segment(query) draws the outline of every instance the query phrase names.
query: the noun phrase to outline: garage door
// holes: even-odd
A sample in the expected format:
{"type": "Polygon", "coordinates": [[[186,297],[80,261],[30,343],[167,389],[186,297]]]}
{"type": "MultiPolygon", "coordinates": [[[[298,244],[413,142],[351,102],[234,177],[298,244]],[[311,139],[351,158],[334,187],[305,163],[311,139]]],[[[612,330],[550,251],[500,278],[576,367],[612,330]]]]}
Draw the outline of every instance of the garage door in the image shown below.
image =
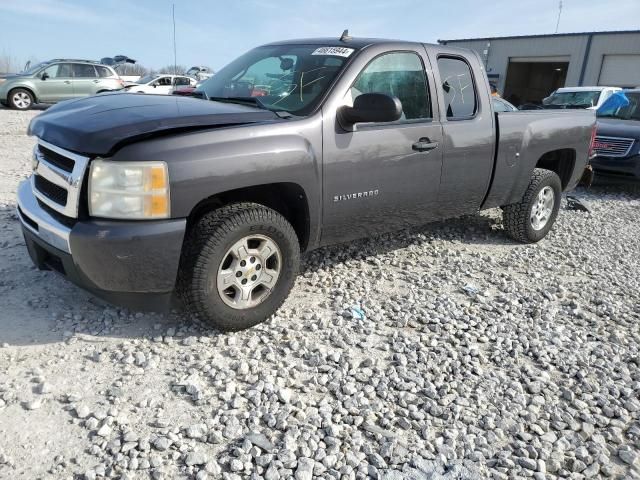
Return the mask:
{"type": "Polygon", "coordinates": [[[633,87],[640,86],[640,55],[634,54],[626,55],[604,55],[598,84],[604,86],[633,87]]]}

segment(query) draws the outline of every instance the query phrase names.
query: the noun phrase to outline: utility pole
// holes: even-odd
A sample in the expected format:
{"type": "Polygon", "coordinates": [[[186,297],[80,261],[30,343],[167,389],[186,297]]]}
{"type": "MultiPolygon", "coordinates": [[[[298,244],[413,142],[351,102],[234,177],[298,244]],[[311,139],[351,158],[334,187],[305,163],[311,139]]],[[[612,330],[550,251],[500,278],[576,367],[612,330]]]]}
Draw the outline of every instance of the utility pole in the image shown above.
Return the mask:
{"type": "Polygon", "coordinates": [[[177,64],[176,37],[175,16],[175,4],[172,4],[172,9],[173,31],[173,39],[174,61],[174,74],[178,74],[177,69],[177,64]]]}
{"type": "Polygon", "coordinates": [[[563,6],[562,0],[560,0],[559,3],[559,9],[558,14],[556,27],[555,31],[556,35],[558,33],[560,20],[563,6]]]}

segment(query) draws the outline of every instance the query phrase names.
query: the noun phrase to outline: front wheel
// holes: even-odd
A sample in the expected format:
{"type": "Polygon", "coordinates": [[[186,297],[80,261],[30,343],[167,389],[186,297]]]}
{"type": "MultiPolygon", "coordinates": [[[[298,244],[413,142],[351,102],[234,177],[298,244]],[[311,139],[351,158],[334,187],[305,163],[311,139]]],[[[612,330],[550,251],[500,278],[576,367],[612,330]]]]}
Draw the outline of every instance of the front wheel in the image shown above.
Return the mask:
{"type": "Polygon", "coordinates": [[[518,203],[503,207],[503,223],[508,235],[518,241],[525,243],[531,243],[538,242],[546,236],[552,227],[557,217],[561,201],[561,181],[555,172],[544,169],[536,168],[522,200],[518,203]]]}
{"type": "Polygon", "coordinates": [[[11,91],[8,96],[9,104],[12,108],[19,110],[28,110],[33,107],[34,102],[34,98],[32,94],[27,89],[18,88],[11,91]]]}
{"type": "Polygon", "coordinates": [[[248,328],[264,321],[278,309],[287,297],[294,283],[300,263],[300,254],[298,238],[291,224],[279,213],[262,205],[251,203],[239,203],[226,206],[205,215],[193,227],[185,240],[178,279],[178,292],[187,310],[223,331],[235,331],[248,328]]]}

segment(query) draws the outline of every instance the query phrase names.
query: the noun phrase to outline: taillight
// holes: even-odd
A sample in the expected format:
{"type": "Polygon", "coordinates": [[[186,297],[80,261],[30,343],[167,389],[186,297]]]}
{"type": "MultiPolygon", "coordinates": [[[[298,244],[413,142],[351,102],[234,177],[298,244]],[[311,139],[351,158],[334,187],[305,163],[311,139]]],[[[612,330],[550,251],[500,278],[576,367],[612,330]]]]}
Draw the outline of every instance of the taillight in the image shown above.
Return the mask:
{"type": "Polygon", "coordinates": [[[589,159],[593,158],[595,155],[595,143],[597,128],[598,127],[594,124],[592,128],[589,149],[588,153],[589,159]]]}

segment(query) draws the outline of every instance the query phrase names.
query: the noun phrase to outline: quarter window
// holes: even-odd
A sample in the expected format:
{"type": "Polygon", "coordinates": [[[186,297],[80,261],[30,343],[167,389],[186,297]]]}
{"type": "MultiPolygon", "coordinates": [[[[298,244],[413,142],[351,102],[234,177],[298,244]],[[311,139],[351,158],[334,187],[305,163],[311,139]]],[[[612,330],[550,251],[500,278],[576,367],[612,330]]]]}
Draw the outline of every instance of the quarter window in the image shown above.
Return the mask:
{"type": "Polygon", "coordinates": [[[464,61],[457,58],[441,57],[437,60],[442,85],[446,115],[448,119],[461,119],[470,118],[474,116],[477,110],[477,98],[474,86],[473,79],[469,65],[464,61]]]}
{"type": "Polygon", "coordinates": [[[107,78],[112,76],[112,75],[111,71],[107,68],[103,66],[95,66],[96,69],[99,77],[103,78],[107,78]]]}
{"type": "Polygon", "coordinates": [[[427,119],[431,117],[431,111],[426,76],[421,59],[415,53],[403,52],[397,52],[382,55],[373,60],[360,74],[348,94],[351,102],[360,95],[364,93],[382,93],[397,97],[401,102],[403,110],[401,120],[427,119]]]}

